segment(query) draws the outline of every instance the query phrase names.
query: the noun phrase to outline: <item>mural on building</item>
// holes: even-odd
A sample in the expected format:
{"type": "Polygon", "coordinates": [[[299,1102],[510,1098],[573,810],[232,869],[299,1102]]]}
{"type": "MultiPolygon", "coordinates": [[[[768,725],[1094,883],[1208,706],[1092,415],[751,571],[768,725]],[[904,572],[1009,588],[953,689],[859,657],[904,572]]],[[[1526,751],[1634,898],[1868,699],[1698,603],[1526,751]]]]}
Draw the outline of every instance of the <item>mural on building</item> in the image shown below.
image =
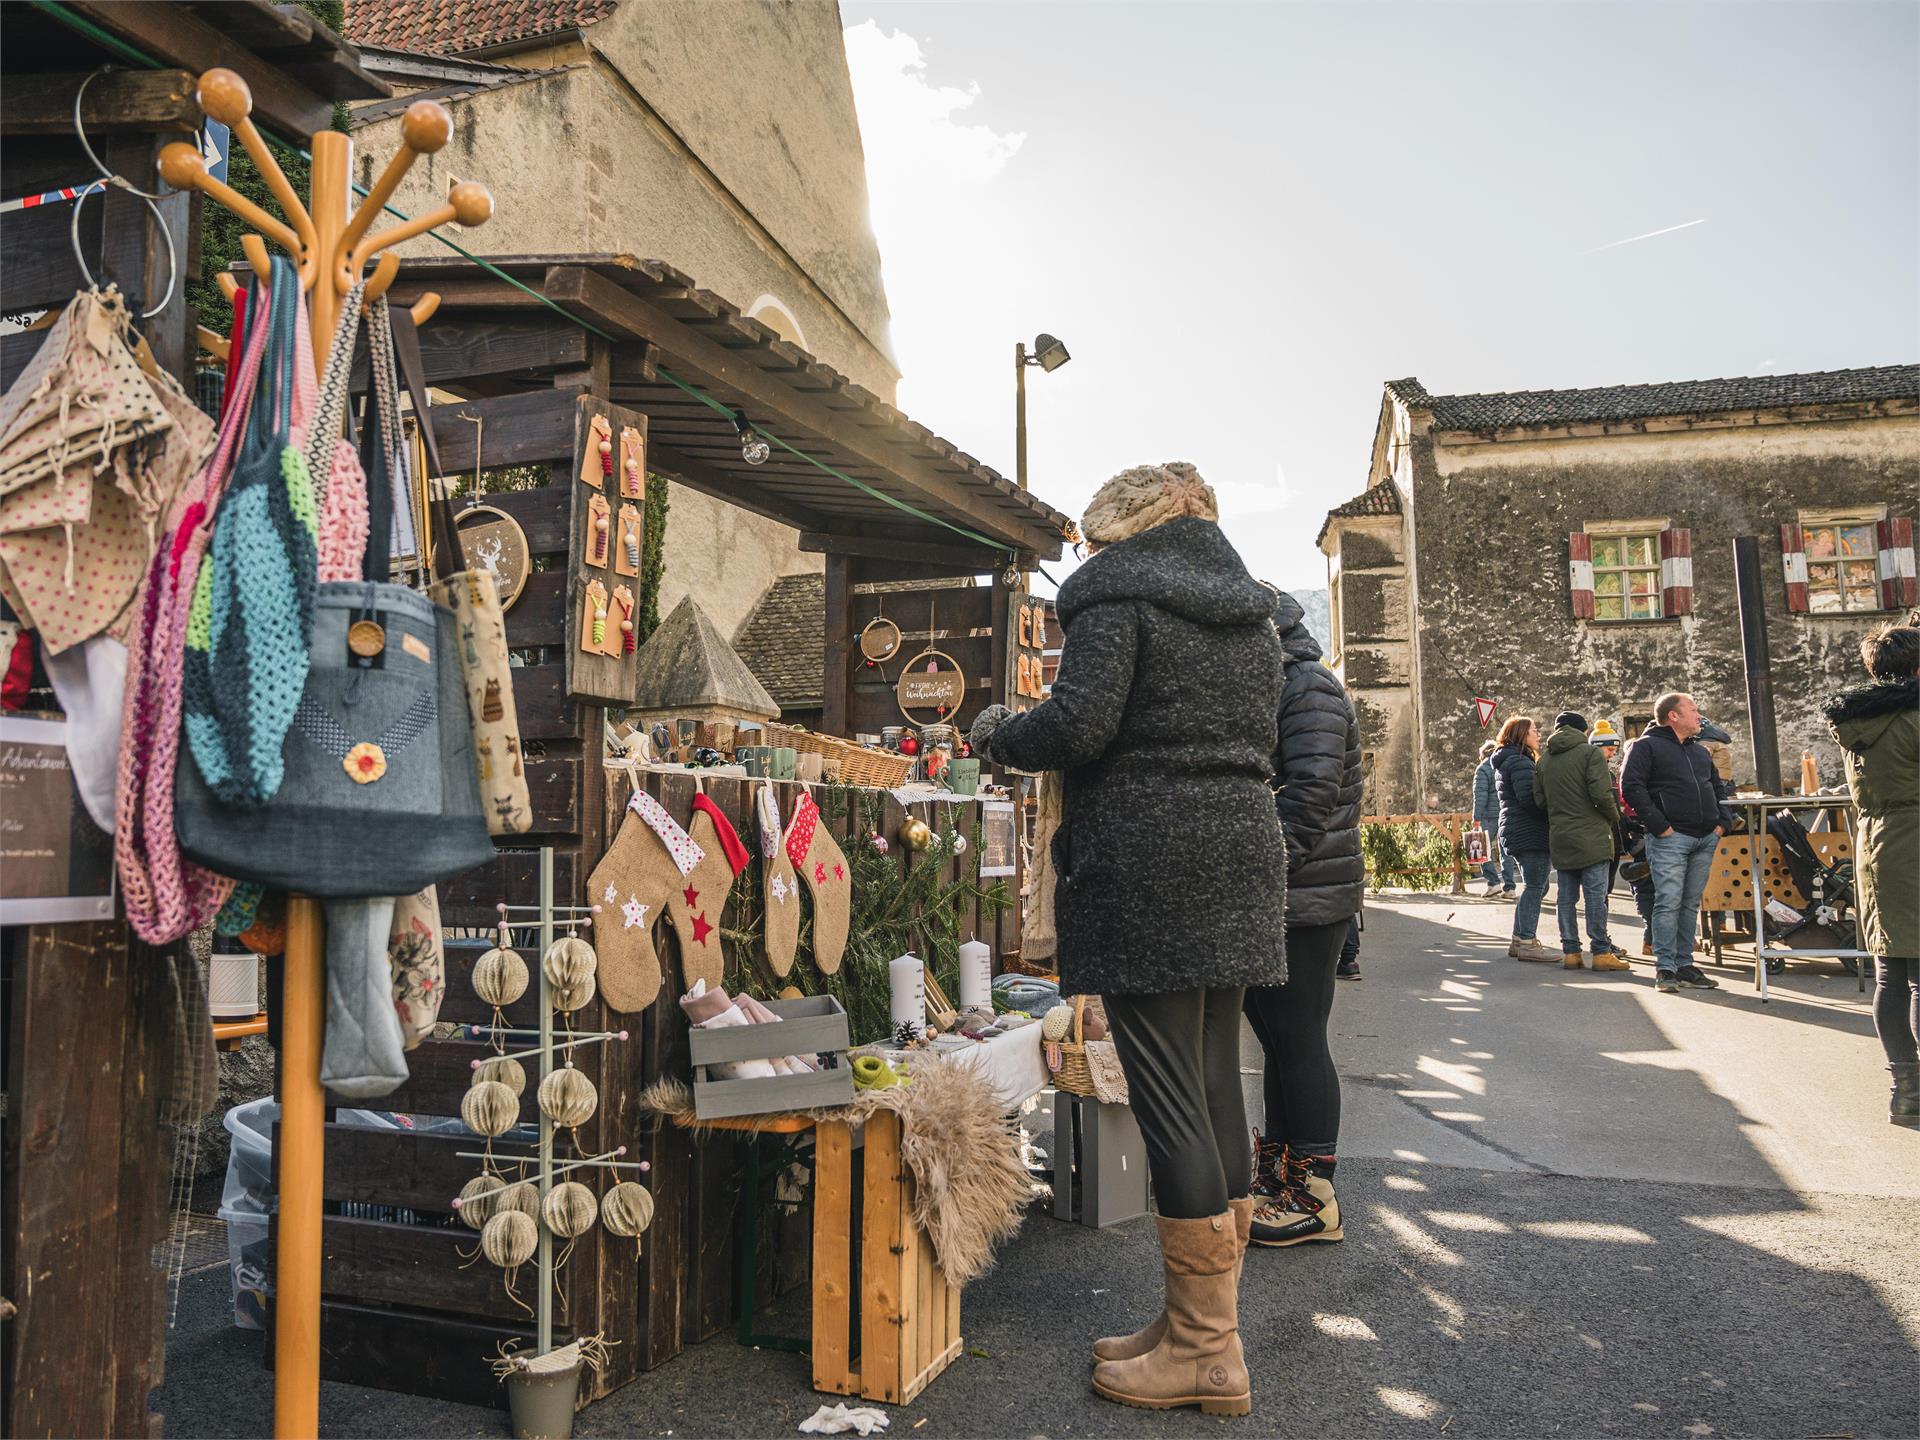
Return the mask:
{"type": "Polygon", "coordinates": [[[1386,384],[1366,489],[1328,514],[1318,539],[1329,565],[1332,662],[1353,694],[1369,759],[1369,813],[1464,809],[1482,729],[1472,702],[1479,695],[1499,701],[1493,725],[1516,713],[1547,719],[1564,707],[1640,732],[1659,692],[1684,688],[1736,736],[1737,778],[1753,776],[1732,547],[1736,535],[1758,535],[1771,564],[1765,594],[1780,750],[1788,774],[1809,749],[1830,781],[1841,773],[1818,701],[1859,678],[1858,639],[1914,602],[1913,519],[1920,510],[1920,365],[1576,390],[1433,396],[1414,378],[1386,384]]]}

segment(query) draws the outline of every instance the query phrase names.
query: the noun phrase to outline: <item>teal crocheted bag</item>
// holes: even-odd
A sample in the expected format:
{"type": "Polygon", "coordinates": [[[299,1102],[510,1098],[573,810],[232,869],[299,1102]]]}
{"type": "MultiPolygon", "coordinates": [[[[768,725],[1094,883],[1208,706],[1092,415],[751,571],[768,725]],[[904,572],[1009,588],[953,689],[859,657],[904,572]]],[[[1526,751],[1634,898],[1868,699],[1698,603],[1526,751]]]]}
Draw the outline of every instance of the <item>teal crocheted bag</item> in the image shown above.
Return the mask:
{"type": "Polygon", "coordinates": [[[275,256],[269,283],[267,348],[243,450],[215,518],[212,537],[196,581],[188,622],[183,677],[183,727],[200,774],[220,800],[238,807],[260,807],[275,797],[284,776],[282,745],[299,704],[308,671],[317,557],[317,506],[306,461],[289,437],[297,358],[296,308],[304,303],[293,264],[275,256]]]}

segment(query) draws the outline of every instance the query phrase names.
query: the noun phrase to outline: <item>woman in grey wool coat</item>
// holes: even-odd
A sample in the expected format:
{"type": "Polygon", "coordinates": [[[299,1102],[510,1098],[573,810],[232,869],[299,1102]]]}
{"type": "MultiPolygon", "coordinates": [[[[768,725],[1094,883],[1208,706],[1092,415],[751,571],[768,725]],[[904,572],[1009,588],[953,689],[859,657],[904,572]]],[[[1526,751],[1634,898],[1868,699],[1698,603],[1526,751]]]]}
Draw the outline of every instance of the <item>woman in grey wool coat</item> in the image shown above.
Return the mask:
{"type": "Polygon", "coordinates": [[[1271,789],[1283,669],[1269,591],[1252,577],[1217,525],[1214,496],[1190,464],[1124,470],[1097,493],[1082,523],[1095,552],[1058,592],[1066,645],[1050,699],[1021,715],[993,706],[972,729],[973,747],[998,766],[1063,774],[1064,821],[1053,842],[1062,991],[1102,994],[1154,1177],[1165,1278],[1165,1313],[1140,1333],[1096,1343],[1094,1390],[1118,1402],[1156,1410],[1194,1404],[1213,1414],[1249,1414],[1250,1388],[1237,1329],[1238,1275],[1251,1221],[1250,1153],[1237,1061],[1244,987],[1283,982],[1286,851],[1271,789]]]}

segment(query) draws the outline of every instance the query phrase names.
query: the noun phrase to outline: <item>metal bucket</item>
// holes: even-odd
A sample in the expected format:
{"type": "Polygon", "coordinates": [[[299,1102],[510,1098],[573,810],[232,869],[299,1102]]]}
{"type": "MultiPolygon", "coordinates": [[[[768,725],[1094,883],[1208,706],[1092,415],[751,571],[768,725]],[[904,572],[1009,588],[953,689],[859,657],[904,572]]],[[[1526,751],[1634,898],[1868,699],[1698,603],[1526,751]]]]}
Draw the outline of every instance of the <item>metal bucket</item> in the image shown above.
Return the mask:
{"type": "Polygon", "coordinates": [[[507,1379],[513,1433],[517,1440],[569,1440],[572,1436],[578,1389],[583,1366],[576,1364],[572,1369],[546,1374],[523,1371],[515,1371],[507,1379]]]}

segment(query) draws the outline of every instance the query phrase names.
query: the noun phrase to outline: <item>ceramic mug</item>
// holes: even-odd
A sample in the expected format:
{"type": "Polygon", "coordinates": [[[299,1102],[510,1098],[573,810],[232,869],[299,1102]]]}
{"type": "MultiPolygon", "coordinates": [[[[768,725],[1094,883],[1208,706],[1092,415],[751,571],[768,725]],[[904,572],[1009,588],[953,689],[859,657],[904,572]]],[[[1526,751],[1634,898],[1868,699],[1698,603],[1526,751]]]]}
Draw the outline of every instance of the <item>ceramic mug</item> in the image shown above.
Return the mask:
{"type": "Polygon", "coordinates": [[[773,747],[768,773],[771,778],[792,780],[795,776],[797,751],[791,747],[773,747]]]}
{"type": "Polygon", "coordinates": [[[748,776],[754,778],[765,778],[768,772],[768,762],[771,754],[770,747],[754,745],[743,745],[736,750],[736,758],[744,767],[748,776]]]}
{"type": "Polygon", "coordinates": [[[946,771],[946,784],[949,791],[955,794],[972,796],[977,792],[981,763],[976,757],[951,760],[946,771]]]}

